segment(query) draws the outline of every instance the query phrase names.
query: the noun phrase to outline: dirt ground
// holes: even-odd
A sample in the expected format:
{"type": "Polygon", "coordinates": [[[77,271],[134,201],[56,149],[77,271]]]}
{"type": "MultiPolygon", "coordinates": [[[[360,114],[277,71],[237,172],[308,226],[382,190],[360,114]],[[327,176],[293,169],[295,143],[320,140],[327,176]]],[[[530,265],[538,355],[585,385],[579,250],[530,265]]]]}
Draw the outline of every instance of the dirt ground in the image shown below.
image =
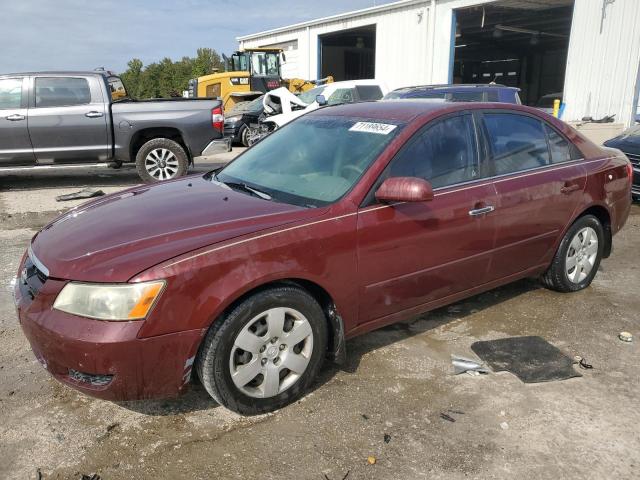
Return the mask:
{"type": "MultiPolygon", "coordinates": [[[[614,255],[604,262],[592,286],[583,292],[563,295],[545,290],[533,281],[522,281],[349,341],[347,365],[341,369],[327,363],[313,390],[299,402],[273,414],[246,418],[221,408],[197,385],[179,399],[118,404],[89,398],[53,381],[35,359],[17,323],[9,283],[32,234],[62,209],[74,205],[55,203],[54,196],[92,185],[111,192],[138,182],[133,170],[94,170],[87,172],[0,175],[0,479],[43,479],[73,479],[95,472],[103,479],[344,479],[368,479],[557,478],[622,479],[640,478],[640,313],[640,297],[636,292],[640,275],[640,206],[635,204],[625,229],[616,237],[614,255]],[[528,385],[507,372],[482,376],[452,375],[450,354],[474,357],[469,347],[475,341],[522,335],[540,335],[570,355],[581,354],[595,367],[576,379],[528,385]],[[632,332],[634,343],[623,343],[616,338],[620,331],[632,332]],[[378,460],[372,465],[366,461],[370,455],[378,460]],[[446,412],[455,422],[440,417],[446,412]]],[[[197,166],[200,172],[211,168],[215,160],[197,166]]]]}

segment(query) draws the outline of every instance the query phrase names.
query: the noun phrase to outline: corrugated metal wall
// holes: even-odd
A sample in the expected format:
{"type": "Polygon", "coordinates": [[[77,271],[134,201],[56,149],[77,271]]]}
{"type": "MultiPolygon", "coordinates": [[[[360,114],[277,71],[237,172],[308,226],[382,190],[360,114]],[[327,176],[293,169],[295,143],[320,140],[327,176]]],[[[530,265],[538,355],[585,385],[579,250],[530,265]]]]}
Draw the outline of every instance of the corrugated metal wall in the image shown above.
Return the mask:
{"type": "Polygon", "coordinates": [[[391,89],[412,84],[428,83],[427,61],[421,61],[427,57],[428,34],[428,0],[422,3],[397,7],[391,10],[341,19],[286,32],[262,36],[241,42],[240,47],[255,47],[269,45],[297,39],[299,49],[295,68],[289,64],[286,71],[292,75],[295,71],[300,78],[316,79],[318,75],[318,55],[319,35],[370,25],[376,25],[376,79],[386,83],[391,89]]]}
{"type": "Polygon", "coordinates": [[[616,0],[606,5],[603,10],[603,0],[576,0],[574,10],[565,81],[564,100],[566,105],[563,119],[567,121],[578,120],[586,116],[597,118],[616,113],[616,121],[631,125],[636,110],[639,68],[640,62],[640,0],[616,0]]]}

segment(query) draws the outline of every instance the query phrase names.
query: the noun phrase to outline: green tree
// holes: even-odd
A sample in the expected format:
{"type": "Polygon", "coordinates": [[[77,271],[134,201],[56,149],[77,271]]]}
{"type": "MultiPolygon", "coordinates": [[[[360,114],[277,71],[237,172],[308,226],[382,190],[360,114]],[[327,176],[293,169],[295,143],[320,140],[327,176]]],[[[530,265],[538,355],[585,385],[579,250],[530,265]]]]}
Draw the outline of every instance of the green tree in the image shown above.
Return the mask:
{"type": "Polygon", "coordinates": [[[175,95],[181,95],[183,91],[187,89],[189,80],[195,78],[212,73],[217,70],[223,71],[223,63],[220,56],[213,48],[199,48],[195,57],[184,57],[178,61],[174,61],[166,57],[159,62],[155,62],[145,66],[141,60],[136,58],[129,61],[127,70],[120,75],[123,80],[131,96],[135,98],[154,98],[169,97],[175,95]]]}

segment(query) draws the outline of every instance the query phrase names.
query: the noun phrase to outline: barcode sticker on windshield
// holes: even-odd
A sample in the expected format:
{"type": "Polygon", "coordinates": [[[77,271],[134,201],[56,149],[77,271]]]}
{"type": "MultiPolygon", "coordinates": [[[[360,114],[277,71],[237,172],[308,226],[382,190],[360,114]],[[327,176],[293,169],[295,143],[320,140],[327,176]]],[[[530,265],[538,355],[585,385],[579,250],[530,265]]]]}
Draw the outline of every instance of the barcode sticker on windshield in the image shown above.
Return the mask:
{"type": "Polygon", "coordinates": [[[361,132],[378,134],[387,135],[394,130],[397,126],[395,125],[370,122],[357,122],[348,130],[350,131],[361,132]]]}

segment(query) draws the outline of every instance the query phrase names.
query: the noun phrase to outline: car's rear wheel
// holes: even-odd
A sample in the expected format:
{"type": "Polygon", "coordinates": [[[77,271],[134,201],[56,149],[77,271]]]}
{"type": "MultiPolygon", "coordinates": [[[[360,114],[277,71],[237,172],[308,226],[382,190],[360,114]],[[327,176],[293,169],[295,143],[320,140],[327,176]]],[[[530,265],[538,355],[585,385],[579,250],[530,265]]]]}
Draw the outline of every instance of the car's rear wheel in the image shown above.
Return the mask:
{"type": "Polygon", "coordinates": [[[239,136],[240,138],[241,144],[246,147],[249,147],[249,135],[250,131],[248,127],[246,125],[242,125],[239,136]]]}
{"type": "Polygon", "coordinates": [[[189,164],[188,156],[182,146],[178,143],[172,140],[165,138],[155,138],[143,144],[136,154],[136,168],[139,175],[145,183],[152,183],[179,177],[186,174],[189,164]]]}
{"type": "Polygon", "coordinates": [[[273,411],[298,399],[313,381],[322,364],[327,346],[327,322],[321,307],[306,291],[292,286],[283,286],[262,291],[245,299],[222,318],[216,320],[207,334],[199,351],[196,367],[200,380],[207,391],[218,403],[238,413],[251,415],[273,411]]]}
{"type": "Polygon", "coordinates": [[[578,219],[569,229],[562,240],[551,265],[542,278],[543,282],[547,287],[560,292],[571,292],[583,289],[590,285],[597,272],[604,250],[604,231],[599,219],[592,215],[586,215],[578,219]]]}

